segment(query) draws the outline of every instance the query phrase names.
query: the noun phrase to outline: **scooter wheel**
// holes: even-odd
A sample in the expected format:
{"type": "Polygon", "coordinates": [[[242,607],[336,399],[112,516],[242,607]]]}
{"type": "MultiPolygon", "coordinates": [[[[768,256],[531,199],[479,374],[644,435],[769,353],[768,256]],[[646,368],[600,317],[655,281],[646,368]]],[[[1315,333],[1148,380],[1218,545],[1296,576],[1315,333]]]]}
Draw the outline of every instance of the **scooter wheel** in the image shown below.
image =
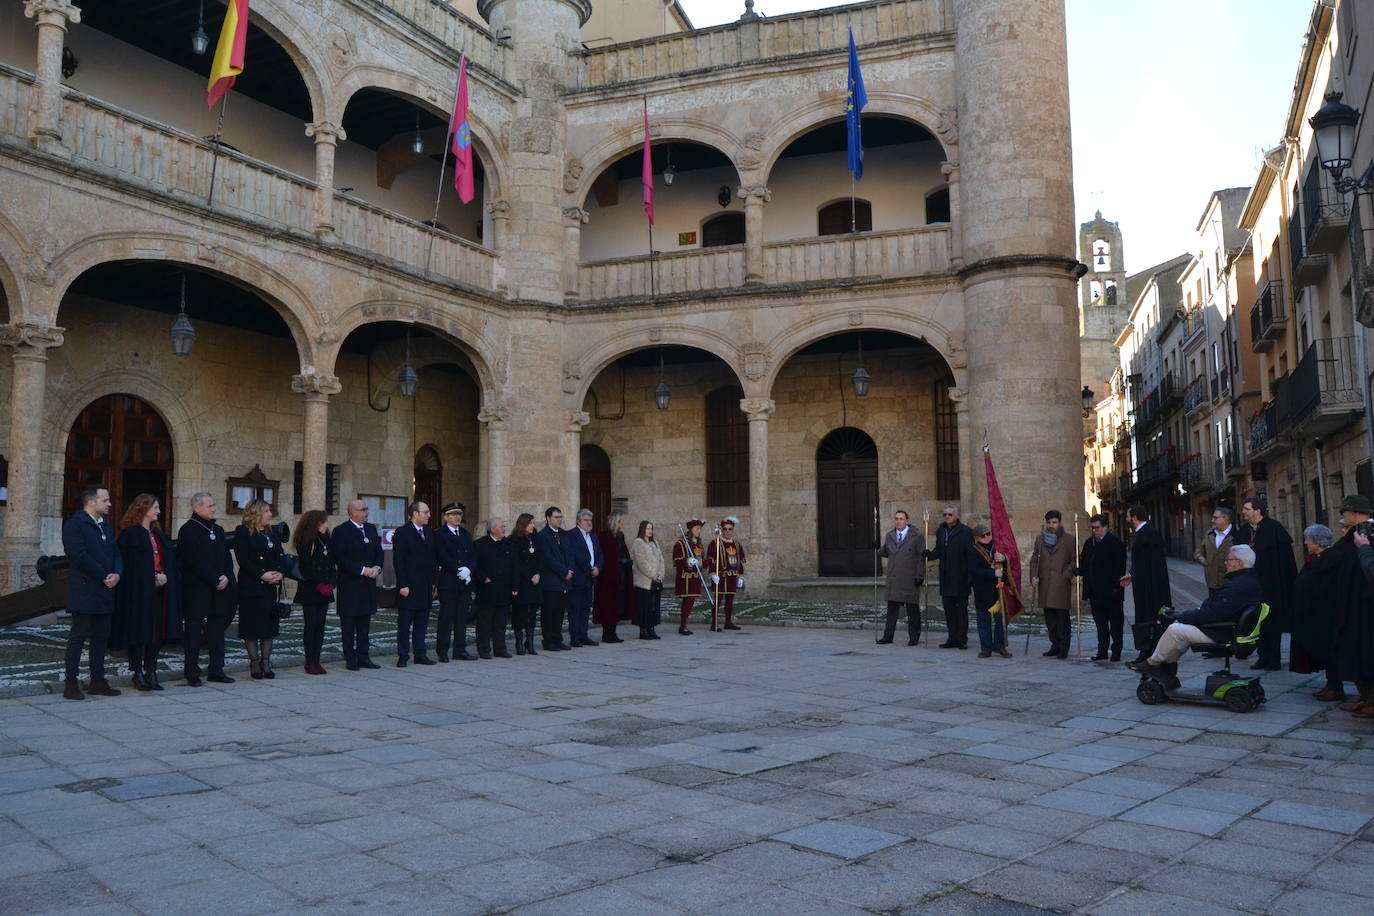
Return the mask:
{"type": "Polygon", "coordinates": [[[1235,687],[1225,694],[1225,702],[1228,709],[1233,712],[1244,713],[1251,711],[1257,706],[1257,700],[1249,688],[1241,687],[1235,687]]]}
{"type": "Polygon", "coordinates": [[[1156,681],[1146,678],[1142,678],[1138,685],[1136,693],[1139,701],[1146,705],[1155,705],[1165,698],[1165,694],[1161,686],[1156,681]]]}

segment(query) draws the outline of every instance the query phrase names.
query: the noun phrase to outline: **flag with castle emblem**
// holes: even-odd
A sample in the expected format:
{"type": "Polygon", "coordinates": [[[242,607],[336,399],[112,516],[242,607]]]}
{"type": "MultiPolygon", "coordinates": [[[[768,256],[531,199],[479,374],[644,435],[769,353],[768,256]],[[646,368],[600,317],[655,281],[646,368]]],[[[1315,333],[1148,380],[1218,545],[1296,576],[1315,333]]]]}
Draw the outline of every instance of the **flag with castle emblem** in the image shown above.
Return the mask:
{"type": "Polygon", "coordinates": [[[474,199],[474,171],[471,130],[468,118],[468,94],[466,74],[466,60],[465,55],[460,58],[459,75],[453,114],[451,119],[450,130],[452,134],[452,149],[455,159],[454,182],[460,199],[465,205],[474,199]]]}
{"type": "Polygon", "coordinates": [[[866,105],[867,99],[853,35],[850,28],[849,33],[849,46],[846,107],[845,111],[847,131],[847,164],[855,180],[861,179],[863,174],[863,154],[861,130],[861,112],[866,105]]]}
{"type": "Polygon", "coordinates": [[[213,109],[235,84],[237,76],[243,73],[249,16],[249,0],[229,0],[224,21],[212,61],[207,90],[207,107],[213,109]]]}

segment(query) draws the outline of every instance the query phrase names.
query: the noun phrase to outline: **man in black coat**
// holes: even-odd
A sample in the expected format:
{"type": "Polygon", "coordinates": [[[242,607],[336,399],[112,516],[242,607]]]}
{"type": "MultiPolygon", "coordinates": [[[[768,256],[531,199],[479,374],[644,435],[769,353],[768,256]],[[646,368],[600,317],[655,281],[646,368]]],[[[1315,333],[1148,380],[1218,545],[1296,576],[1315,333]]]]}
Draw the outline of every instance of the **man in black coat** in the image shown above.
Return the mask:
{"type": "Polygon", "coordinates": [[[83,508],[73,514],[64,524],[62,535],[64,550],[70,565],[67,609],[71,616],[71,628],[66,647],[64,698],[79,700],[85,697],[79,682],[79,662],[84,645],[89,638],[89,694],[100,696],[117,696],[121,691],[110,686],[105,676],[105,658],[115,604],[115,589],[123,573],[123,563],[112,528],[106,519],[111,505],[108,490],[103,487],[86,487],[78,495],[83,508]]]}
{"type": "Polygon", "coordinates": [[[968,602],[971,586],[966,560],[973,543],[971,528],[961,523],[958,507],[950,505],[943,508],[942,523],[936,530],[934,548],[924,551],[924,557],[938,561],[940,588],[948,632],[947,640],[939,648],[966,649],[968,636],[968,602]]]}
{"type": "Polygon", "coordinates": [[[392,536],[393,563],[398,589],[397,612],[397,667],[405,667],[412,648],[416,664],[429,665],[436,663],[428,657],[425,642],[432,601],[435,593],[437,573],[436,546],[437,535],[427,527],[432,512],[426,503],[416,500],[407,507],[409,523],[397,529],[392,536]]]}
{"type": "Polygon", "coordinates": [[[568,535],[561,527],[563,516],[560,508],[551,506],[545,512],[546,525],[537,534],[540,565],[540,586],[543,600],[541,624],[543,647],[551,651],[562,651],[571,648],[562,639],[563,620],[574,570],[569,554],[568,535]]]}
{"type": "Polygon", "coordinates": [[[591,638],[589,628],[596,583],[604,564],[601,546],[593,529],[593,513],[584,507],[578,513],[576,527],[564,535],[563,540],[573,571],[568,597],[568,622],[571,647],[598,646],[598,642],[591,638]]]}
{"type": "Polygon", "coordinates": [[[447,663],[450,659],[449,652],[452,644],[454,660],[474,660],[474,656],[466,651],[466,638],[468,619],[472,598],[472,569],[475,563],[472,537],[462,525],[465,509],[463,502],[449,502],[443,509],[444,524],[437,533],[435,548],[438,567],[438,588],[440,607],[436,638],[438,661],[447,663]]]}
{"type": "Polygon", "coordinates": [[[506,522],[500,517],[488,521],[488,534],[473,543],[476,562],[473,572],[475,582],[476,638],[479,657],[483,659],[500,658],[512,658],[506,647],[505,634],[509,609],[519,589],[519,570],[515,543],[505,537],[506,522]]]}
{"type": "Polygon", "coordinates": [[[1127,573],[1118,581],[1121,587],[1131,586],[1134,604],[1133,640],[1138,653],[1135,662],[1143,661],[1153,648],[1149,632],[1161,608],[1173,606],[1167,564],[1167,553],[1164,539],[1157,529],[1149,523],[1149,512],[1143,507],[1138,505],[1128,508],[1128,521],[1133,531],[1127,573]]]}
{"type": "Polygon", "coordinates": [[[353,500],[348,505],[348,520],[334,529],[331,539],[337,565],[336,611],[340,619],[343,652],[347,670],[374,669],[381,667],[370,659],[370,620],[377,610],[377,580],[380,576],[384,559],[380,536],[376,527],[368,521],[369,508],[363,500],[353,500]]]}
{"type": "Polygon", "coordinates": [[[1282,663],[1281,634],[1292,629],[1292,596],[1297,570],[1292,538],[1280,523],[1269,517],[1267,501],[1262,497],[1250,497],[1243,502],[1241,512],[1245,525],[1236,535],[1233,542],[1246,544],[1254,550],[1259,581],[1270,611],[1259,640],[1257,661],[1251,666],[1252,670],[1280,670],[1282,663]]]}
{"type": "Polygon", "coordinates": [[[1083,594],[1089,601],[1092,615],[1097,631],[1097,652],[1093,660],[1107,660],[1120,661],[1122,649],[1124,622],[1124,589],[1120,583],[1126,572],[1126,548],[1124,543],[1109,530],[1106,515],[1098,514],[1090,518],[1090,536],[1086,540],[1080,553],[1078,574],[1083,578],[1083,594]]]}
{"type": "Polygon", "coordinates": [[[235,575],[230,549],[230,539],[216,521],[216,503],[212,493],[200,492],[192,497],[192,516],[177,532],[177,550],[182,572],[182,595],[184,619],[184,675],[188,686],[201,686],[200,647],[206,647],[209,658],[208,681],[231,684],[234,680],[225,673],[225,631],[235,612],[233,583],[235,575]]]}
{"type": "Polygon", "coordinates": [[[1341,676],[1354,681],[1358,694],[1355,702],[1340,706],[1358,718],[1374,718],[1374,552],[1367,526],[1374,508],[1367,497],[1355,495],[1346,498],[1341,512],[1347,523],[1347,535],[1355,551],[1354,562],[1342,564],[1336,588],[1336,636],[1339,649],[1339,668],[1341,676]]]}

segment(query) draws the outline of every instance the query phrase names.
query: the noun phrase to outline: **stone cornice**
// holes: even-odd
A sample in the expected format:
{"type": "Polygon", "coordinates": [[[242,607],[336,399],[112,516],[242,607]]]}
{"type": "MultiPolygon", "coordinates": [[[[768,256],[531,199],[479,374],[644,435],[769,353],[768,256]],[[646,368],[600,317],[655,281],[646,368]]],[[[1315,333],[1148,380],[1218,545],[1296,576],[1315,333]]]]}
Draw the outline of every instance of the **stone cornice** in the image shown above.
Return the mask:
{"type": "Polygon", "coordinates": [[[955,275],[964,280],[982,273],[1002,271],[1017,271],[1029,268],[1043,270],[1049,273],[1067,273],[1076,281],[1088,269],[1075,258],[1045,254],[1027,254],[993,257],[980,260],[966,265],[956,271],[955,275]]]}
{"type": "MultiPolygon", "coordinates": [[[[579,28],[585,25],[590,18],[592,11],[592,4],[587,0],[561,0],[575,10],[579,18],[579,28]]],[[[477,7],[478,14],[489,23],[491,10],[500,0],[478,0],[477,7]]]]}

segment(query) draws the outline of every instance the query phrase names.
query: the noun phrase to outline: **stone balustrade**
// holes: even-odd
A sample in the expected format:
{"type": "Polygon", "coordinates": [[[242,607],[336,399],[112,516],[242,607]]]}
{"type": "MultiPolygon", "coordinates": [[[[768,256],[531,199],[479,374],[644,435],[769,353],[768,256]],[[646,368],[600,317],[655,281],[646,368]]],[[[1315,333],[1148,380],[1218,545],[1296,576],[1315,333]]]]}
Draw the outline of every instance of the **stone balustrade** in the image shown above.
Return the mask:
{"type": "Polygon", "coordinates": [[[465,52],[471,63],[503,78],[506,74],[505,48],[497,43],[483,26],[467,17],[443,0],[379,0],[378,5],[404,19],[454,52],[465,52]]]}
{"type": "Polygon", "coordinates": [[[394,266],[455,281],[478,290],[491,290],[494,285],[495,254],[470,242],[422,223],[345,195],[336,195],[334,213],[337,237],[342,245],[360,250],[394,266]]]}
{"type": "MultiPolygon", "coordinates": [[[[771,286],[849,279],[891,278],[941,275],[950,271],[950,233],[947,225],[831,237],[792,240],[765,245],[765,284],[771,286]]],[[[645,256],[580,263],[579,272],[582,300],[589,301],[742,287],[745,273],[745,246],[730,246],[659,255],[652,259],[653,287],[650,283],[651,259],[645,256]]]]}
{"type": "Polygon", "coordinates": [[[857,42],[868,43],[899,38],[904,40],[954,30],[952,0],[880,0],[871,3],[762,19],[590,49],[580,54],[579,88],[592,88],[761,61],[846,49],[849,29],[852,25],[857,42]]]}

